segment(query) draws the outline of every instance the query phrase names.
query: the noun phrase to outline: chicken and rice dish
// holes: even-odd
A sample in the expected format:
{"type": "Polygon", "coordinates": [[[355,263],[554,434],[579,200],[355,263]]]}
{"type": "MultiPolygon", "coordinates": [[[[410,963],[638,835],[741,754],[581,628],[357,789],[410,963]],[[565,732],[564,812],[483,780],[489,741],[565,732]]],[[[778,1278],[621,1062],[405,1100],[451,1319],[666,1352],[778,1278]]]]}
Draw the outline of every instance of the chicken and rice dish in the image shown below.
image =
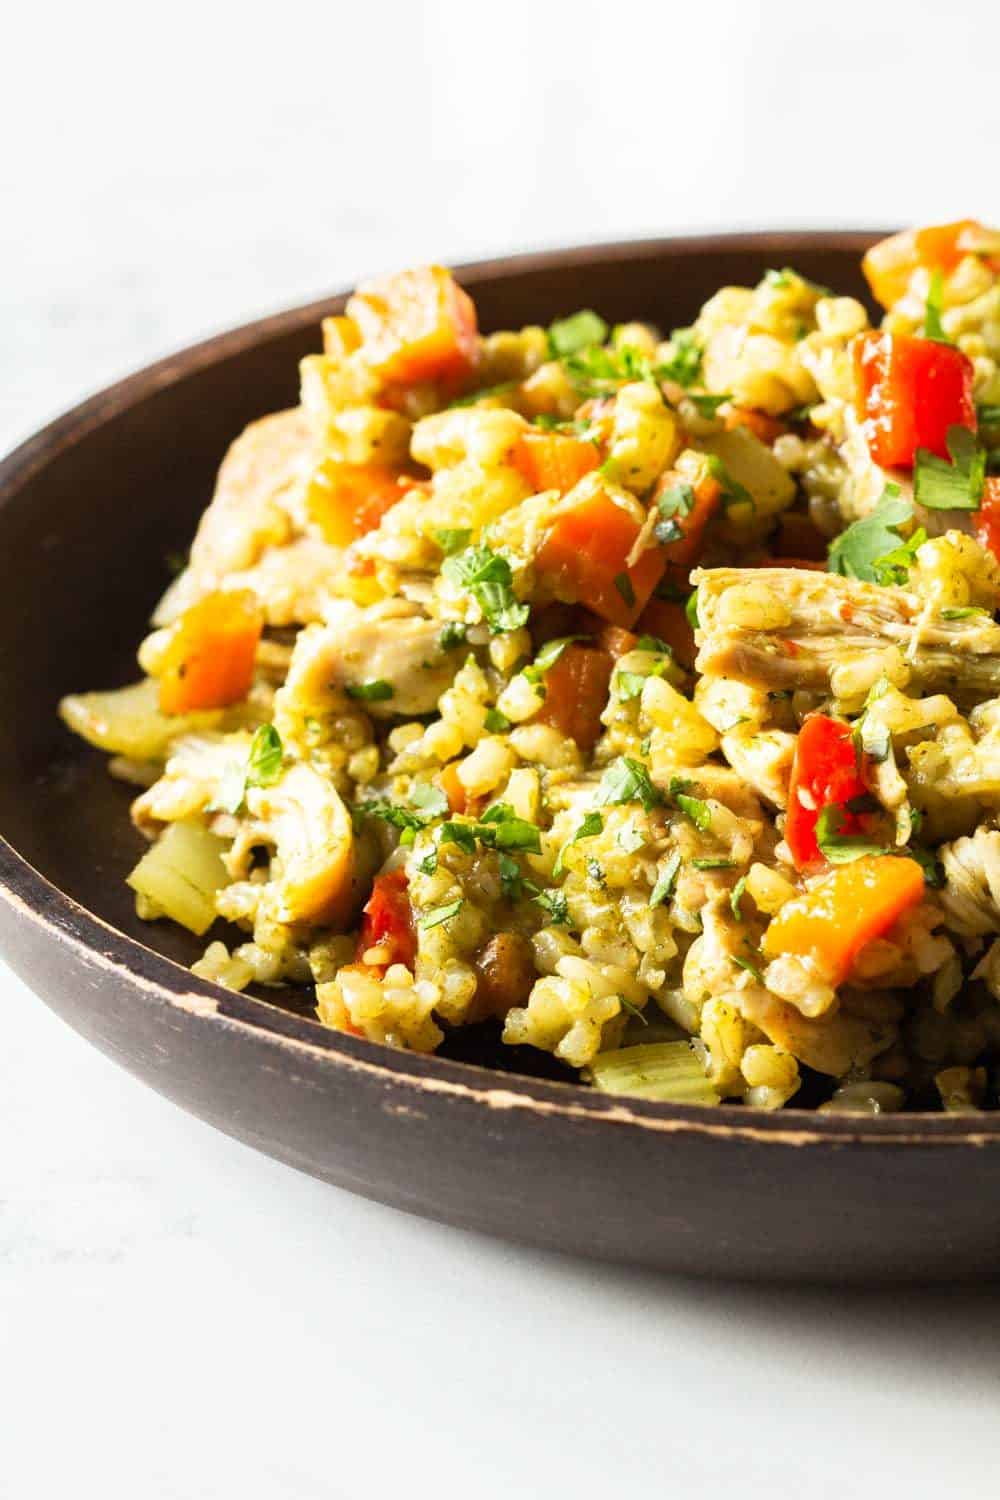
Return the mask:
{"type": "Polygon", "coordinates": [[[133,686],[66,697],[61,714],[136,791],[131,817],[149,845],[129,877],[141,918],[177,922],[208,943],[193,971],[222,986],[311,986],[323,1025],[395,1047],[431,1053],[469,1024],[552,1057],[551,1069],[603,1090],[661,1100],[872,1111],[995,1108],[1000,1002],[1000,232],[966,221],[897,234],[870,249],[862,267],[884,317],[874,326],[863,303],[776,267],[753,286],[723,286],[688,327],[666,333],[641,321],[613,327],[587,308],[538,326],[481,335],[473,303],[445,268],[430,266],[367,282],[323,328],[323,350],[302,360],[300,406],[256,421],[230,447],[186,562],[157,605],[133,686]]]}

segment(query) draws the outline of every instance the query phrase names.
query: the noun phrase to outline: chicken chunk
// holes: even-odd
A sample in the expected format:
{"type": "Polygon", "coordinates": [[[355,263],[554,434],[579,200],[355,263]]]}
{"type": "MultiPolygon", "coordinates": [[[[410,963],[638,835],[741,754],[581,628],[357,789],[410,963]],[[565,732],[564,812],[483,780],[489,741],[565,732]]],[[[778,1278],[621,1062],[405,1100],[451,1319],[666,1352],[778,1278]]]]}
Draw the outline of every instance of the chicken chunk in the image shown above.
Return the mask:
{"type": "Polygon", "coordinates": [[[924,691],[945,691],[960,704],[1000,692],[1000,626],[987,615],[971,615],[960,619],[926,618],[925,602],[903,589],[882,587],[836,575],[796,569],[754,569],[719,568],[696,571],[691,577],[698,589],[697,671],[706,675],[735,678],[763,688],[829,690],[833,670],[892,646],[903,654],[912,683],[924,691]]]}
{"type": "MultiPolygon", "coordinates": [[[[315,460],[314,436],[303,410],[297,408],[273,414],[251,424],[230,447],[220,468],[211,504],[202,517],[192,547],[188,568],[167,591],[153,616],[156,624],[167,624],[201,595],[219,587],[240,587],[234,580],[256,566],[268,550],[285,547],[302,529],[298,509],[307,476],[315,460]]],[[[260,599],[267,609],[266,596],[260,599]]]]}
{"type": "Polygon", "coordinates": [[[276,710],[280,721],[283,714],[318,716],[344,706],[346,699],[355,699],[374,717],[409,716],[433,712],[442,693],[449,687],[463,659],[461,651],[443,649],[439,643],[440,623],[427,618],[417,606],[401,598],[362,608],[342,599],[330,604],[325,625],[311,627],[299,636],[285,686],[278,696],[276,710]]]}

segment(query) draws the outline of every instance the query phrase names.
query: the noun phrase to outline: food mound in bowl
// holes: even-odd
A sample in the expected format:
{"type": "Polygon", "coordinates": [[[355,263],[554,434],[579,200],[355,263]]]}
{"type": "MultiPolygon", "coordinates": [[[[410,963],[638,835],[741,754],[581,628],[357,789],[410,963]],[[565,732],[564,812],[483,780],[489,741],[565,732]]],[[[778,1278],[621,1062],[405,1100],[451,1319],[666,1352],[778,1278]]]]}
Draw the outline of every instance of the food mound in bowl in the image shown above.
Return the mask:
{"type": "Polygon", "coordinates": [[[874,329],[862,304],[778,267],[752,287],[726,286],[669,338],[642,321],[609,328],[596,311],[579,310],[549,325],[480,335],[473,303],[445,268],[430,266],[366,283],[323,328],[323,350],[301,362],[301,406],[254,423],[230,448],[185,566],[157,607],[134,686],[66,698],[64,721],[112,757],[111,773],[139,787],[132,818],[151,844],[129,877],[143,919],[171,919],[201,936],[225,919],[194,971],[224,986],[312,985],[324,1025],[396,1047],[430,1053],[469,1024],[550,1055],[601,1090],[659,1100],[864,1110],[985,1108],[997,1102],[988,1060],[1000,1036],[1000,476],[1000,234],[970,221],[896,235],[869,250],[863,268],[886,317],[874,329]]]}

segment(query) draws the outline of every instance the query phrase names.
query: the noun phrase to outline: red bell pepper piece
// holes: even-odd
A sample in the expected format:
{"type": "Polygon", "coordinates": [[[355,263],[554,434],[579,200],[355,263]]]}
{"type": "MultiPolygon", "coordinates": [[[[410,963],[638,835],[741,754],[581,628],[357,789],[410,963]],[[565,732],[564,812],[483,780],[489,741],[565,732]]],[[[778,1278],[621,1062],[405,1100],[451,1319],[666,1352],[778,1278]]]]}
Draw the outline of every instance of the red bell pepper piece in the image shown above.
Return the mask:
{"type": "Polygon", "coordinates": [[[863,832],[862,818],[845,807],[852,799],[865,795],[868,789],[859,768],[850,724],[821,714],[806,719],[799,733],[793,762],[784,837],[799,870],[824,862],[824,857],[817,843],[816,828],[820,813],[831,804],[843,810],[843,822],[840,831],[848,835],[863,832]]]}
{"type": "Polygon", "coordinates": [[[986,479],[978,513],[974,513],[974,525],[976,539],[1000,560],[1000,477],[991,477],[986,479]]]}
{"type": "Polygon", "coordinates": [[[942,458],[948,459],[947,436],[950,427],[961,426],[975,431],[976,421],[972,390],[974,372],[971,361],[956,348],[924,338],[874,331],[859,336],[854,350],[857,391],[856,413],[863,425],[872,459],[883,467],[912,466],[917,448],[928,450],[942,458]]]}
{"type": "Polygon", "coordinates": [[[399,962],[412,970],[416,954],[416,936],[412,908],[407,892],[408,880],[404,871],[397,870],[375,876],[371,897],[363,910],[363,918],[358,939],[356,956],[359,961],[367,950],[374,947],[385,948],[389,955],[385,967],[399,962]]]}

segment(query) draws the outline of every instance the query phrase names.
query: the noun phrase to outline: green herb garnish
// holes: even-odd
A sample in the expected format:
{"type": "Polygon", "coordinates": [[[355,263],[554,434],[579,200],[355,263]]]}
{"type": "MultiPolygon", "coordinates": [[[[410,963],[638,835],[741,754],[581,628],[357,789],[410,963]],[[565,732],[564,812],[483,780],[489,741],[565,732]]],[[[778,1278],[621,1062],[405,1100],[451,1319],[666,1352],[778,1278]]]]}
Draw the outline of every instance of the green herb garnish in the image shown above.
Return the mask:
{"type": "Polygon", "coordinates": [[[394,688],[390,683],[382,679],[376,679],[358,684],[350,684],[346,686],[345,691],[350,698],[364,702],[375,702],[388,700],[394,696],[394,688]]]}
{"type": "Polygon", "coordinates": [[[595,796],[595,807],[618,805],[638,800],[647,812],[662,801],[662,795],[652,782],[645,764],[624,755],[611,763],[605,771],[595,796]]]}
{"type": "Polygon", "coordinates": [[[948,429],[947,444],[951,463],[924,449],[917,449],[914,466],[914,497],[916,502],[930,509],[943,510],[977,510],[980,504],[986,477],[986,452],[978,443],[974,434],[964,427],[956,425],[948,429]]]}
{"type": "Polygon", "coordinates": [[[464,904],[464,898],[458,898],[453,901],[428,910],[419,920],[420,927],[424,929],[430,929],[450,920],[458,913],[464,904]]]}
{"type": "Polygon", "coordinates": [[[830,544],[828,556],[828,571],[863,581],[881,583],[880,567],[901,568],[902,564],[885,562],[900,551],[901,539],[898,529],[912,519],[913,508],[909,501],[901,499],[898,485],[889,483],[878,503],[868,516],[852,524],[830,544]]]}
{"type": "Polygon", "coordinates": [[[564,856],[567,849],[572,845],[582,840],[596,836],[603,830],[603,819],[600,813],[592,811],[586,814],[576,830],[560,849],[553,868],[553,878],[558,879],[564,871],[564,856]]]}
{"type": "Polygon", "coordinates": [[[650,907],[654,908],[667,900],[673,894],[682,862],[681,854],[675,850],[669,857],[661,869],[650,896],[650,907]]]}
{"type": "Polygon", "coordinates": [[[545,644],[535,657],[534,661],[522,669],[522,674],[533,683],[541,682],[546,672],[554,666],[569,645],[590,638],[579,635],[575,635],[551,640],[545,644]]]}
{"type": "Polygon", "coordinates": [[[553,359],[563,359],[576,354],[595,345],[603,345],[607,339],[609,332],[608,326],[602,318],[590,309],[584,309],[564,319],[554,321],[548,328],[549,353],[553,359]]]}
{"type": "Polygon", "coordinates": [[[493,634],[497,634],[519,629],[527,622],[530,612],[528,604],[518,602],[513,590],[512,575],[509,561],[484,543],[446,557],[442,566],[442,574],[458,587],[472,596],[478,604],[493,634]]]}
{"type": "Polygon", "coordinates": [[[742,920],[741,902],[745,891],[747,881],[747,877],[744,873],[737,881],[731,893],[730,900],[730,907],[734,917],[738,920],[742,920]]]}
{"type": "Polygon", "coordinates": [[[272,724],[262,724],[255,730],[250,748],[246,773],[246,786],[267,787],[273,785],[281,776],[283,760],[283,749],[280,736],[272,724]]]}
{"type": "Polygon", "coordinates": [[[464,623],[457,621],[447,621],[442,627],[438,636],[438,642],[441,649],[448,650],[453,649],[465,643],[467,636],[467,627],[464,623]]]}
{"type": "Polygon", "coordinates": [[[511,721],[495,707],[486,709],[484,724],[485,729],[490,733],[505,733],[511,729],[511,721]]]}
{"type": "Polygon", "coordinates": [[[446,556],[452,556],[468,547],[472,534],[470,528],[446,528],[435,530],[432,534],[437,544],[446,556]]]}
{"type": "Polygon", "coordinates": [[[945,344],[954,343],[945,332],[941,319],[943,308],[943,272],[938,268],[931,273],[925,308],[925,315],[923,332],[926,339],[945,344]]]}
{"type": "Polygon", "coordinates": [[[701,372],[702,360],[702,350],[695,340],[693,333],[688,329],[677,329],[671,335],[670,342],[672,352],[668,359],[657,367],[657,374],[660,379],[668,380],[685,388],[691,386],[698,378],[701,372]]]}
{"type": "Polygon", "coordinates": [[[624,1011],[634,1018],[641,1022],[644,1026],[648,1026],[648,1022],[638,1007],[623,994],[619,993],[616,997],[624,1011]]]}
{"type": "Polygon", "coordinates": [[[846,864],[865,856],[887,853],[885,846],[875,841],[868,834],[848,834],[843,831],[847,822],[844,809],[835,804],[829,804],[820,812],[816,825],[816,840],[821,851],[831,864],[846,864]]]}

